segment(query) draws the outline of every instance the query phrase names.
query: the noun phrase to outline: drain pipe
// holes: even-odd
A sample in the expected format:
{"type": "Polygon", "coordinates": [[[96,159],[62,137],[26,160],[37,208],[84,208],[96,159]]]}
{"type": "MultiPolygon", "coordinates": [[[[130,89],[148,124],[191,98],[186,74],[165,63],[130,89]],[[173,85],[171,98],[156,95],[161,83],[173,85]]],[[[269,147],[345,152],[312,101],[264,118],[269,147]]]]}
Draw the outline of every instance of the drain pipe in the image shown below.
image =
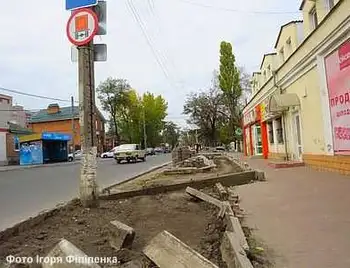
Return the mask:
{"type": "MultiPolygon", "coordinates": [[[[285,156],[286,161],[289,161],[288,151],[286,135],[286,125],[285,120],[286,116],[286,112],[284,109],[282,112],[282,117],[283,133],[283,137],[285,150],[286,158],[285,156]]],[[[276,71],[273,71],[273,75],[274,87],[277,87],[275,88],[279,89],[280,94],[282,94],[282,88],[280,88],[277,84],[276,71]]]]}
{"type": "Polygon", "coordinates": [[[289,161],[288,151],[287,144],[286,129],[285,118],[286,114],[284,110],[282,113],[283,129],[283,136],[285,148],[286,160],[287,161],[289,161]]]}

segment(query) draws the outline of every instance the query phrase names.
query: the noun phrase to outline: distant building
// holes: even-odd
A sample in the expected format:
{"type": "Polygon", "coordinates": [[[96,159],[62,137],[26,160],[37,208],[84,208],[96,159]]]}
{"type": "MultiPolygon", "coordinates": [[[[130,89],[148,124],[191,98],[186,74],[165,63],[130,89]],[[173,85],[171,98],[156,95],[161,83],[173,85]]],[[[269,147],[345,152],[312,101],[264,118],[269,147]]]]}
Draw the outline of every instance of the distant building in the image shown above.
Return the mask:
{"type": "MultiPolygon", "coordinates": [[[[32,115],[29,121],[29,128],[35,133],[51,132],[62,133],[72,135],[74,138],[75,149],[81,149],[80,131],[79,114],[79,109],[76,105],[73,109],[73,113],[71,107],[61,107],[57,104],[51,104],[45,109],[41,110],[37,112],[32,115]],[[72,116],[74,119],[74,133],[72,127],[72,116]]],[[[105,126],[106,120],[98,109],[96,109],[97,113],[96,120],[95,125],[96,123],[97,146],[98,152],[101,153],[104,151],[105,137],[105,126]]],[[[72,142],[70,142],[69,146],[72,151],[72,142]]]]}
{"type": "Polygon", "coordinates": [[[27,123],[27,119],[26,114],[22,106],[13,105],[13,100],[12,96],[0,94],[0,165],[14,164],[18,163],[18,152],[19,150],[17,141],[18,135],[27,134],[31,132],[26,128],[27,123]]]}

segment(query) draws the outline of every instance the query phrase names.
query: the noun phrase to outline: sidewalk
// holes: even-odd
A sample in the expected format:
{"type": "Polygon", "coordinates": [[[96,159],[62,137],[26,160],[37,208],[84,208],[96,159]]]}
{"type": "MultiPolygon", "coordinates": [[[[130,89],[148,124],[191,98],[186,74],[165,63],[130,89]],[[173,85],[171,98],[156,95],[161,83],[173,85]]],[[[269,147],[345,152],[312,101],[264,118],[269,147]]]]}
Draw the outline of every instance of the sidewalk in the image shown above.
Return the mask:
{"type": "Polygon", "coordinates": [[[241,206],[248,213],[246,221],[251,228],[258,228],[254,231],[256,236],[264,241],[267,247],[271,248],[274,253],[275,267],[280,268],[341,268],[350,267],[350,177],[326,172],[319,172],[306,167],[302,167],[282,169],[274,169],[267,166],[267,161],[260,159],[244,159],[254,169],[259,169],[266,172],[267,182],[256,183],[238,187],[237,191],[242,199],[241,206]]]}
{"type": "Polygon", "coordinates": [[[65,162],[49,164],[34,165],[22,166],[18,165],[8,166],[0,166],[0,172],[12,171],[17,170],[22,170],[34,168],[52,167],[57,166],[67,166],[71,165],[80,164],[80,161],[75,161],[73,162],[65,162]]]}

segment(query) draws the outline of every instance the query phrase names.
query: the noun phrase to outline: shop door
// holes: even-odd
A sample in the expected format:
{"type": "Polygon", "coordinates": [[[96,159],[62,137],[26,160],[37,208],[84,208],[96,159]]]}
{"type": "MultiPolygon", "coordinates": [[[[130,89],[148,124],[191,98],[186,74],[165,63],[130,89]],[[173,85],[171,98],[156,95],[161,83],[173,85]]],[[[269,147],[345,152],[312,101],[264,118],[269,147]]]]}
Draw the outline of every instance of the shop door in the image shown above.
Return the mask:
{"type": "Polygon", "coordinates": [[[262,147],[262,140],[261,129],[260,125],[255,125],[254,130],[255,128],[254,134],[255,150],[255,155],[262,155],[263,152],[262,147]]]}
{"type": "Polygon", "coordinates": [[[294,114],[293,117],[294,139],[295,149],[294,149],[296,160],[301,161],[302,159],[302,153],[303,149],[302,148],[301,129],[300,118],[300,114],[298,113],[294,114]]]}

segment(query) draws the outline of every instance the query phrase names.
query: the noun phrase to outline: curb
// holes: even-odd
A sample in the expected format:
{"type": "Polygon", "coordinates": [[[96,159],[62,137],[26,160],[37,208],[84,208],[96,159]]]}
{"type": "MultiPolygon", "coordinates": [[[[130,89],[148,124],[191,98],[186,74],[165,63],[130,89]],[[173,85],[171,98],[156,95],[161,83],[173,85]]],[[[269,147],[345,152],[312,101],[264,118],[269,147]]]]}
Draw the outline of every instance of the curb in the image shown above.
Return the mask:
{"type": "Polygon", "coordinates": [[[156,170],[164,167],[172,163],[172,161],[168,161],[170,162],[167,162],[157,166],[155,166],[149,169],[138,174],[127,179],[109,186],[102,189],[101,193],[107,192],[112,188],[128,182],[142,176],[150,173],[156,170]]]}
{"type": "Polygon", "coordinates": [[[15,168],[3,169],[0,168],[0,172],[6,172],[22,170],[30,169],[41,168],[50,167],[65,166],[69,166],[78,164],[82,163],[80,161],[77,161],[73,162],[67,162],[52,164],[33,165],[24,166],[20,166],[15,168]]]}

